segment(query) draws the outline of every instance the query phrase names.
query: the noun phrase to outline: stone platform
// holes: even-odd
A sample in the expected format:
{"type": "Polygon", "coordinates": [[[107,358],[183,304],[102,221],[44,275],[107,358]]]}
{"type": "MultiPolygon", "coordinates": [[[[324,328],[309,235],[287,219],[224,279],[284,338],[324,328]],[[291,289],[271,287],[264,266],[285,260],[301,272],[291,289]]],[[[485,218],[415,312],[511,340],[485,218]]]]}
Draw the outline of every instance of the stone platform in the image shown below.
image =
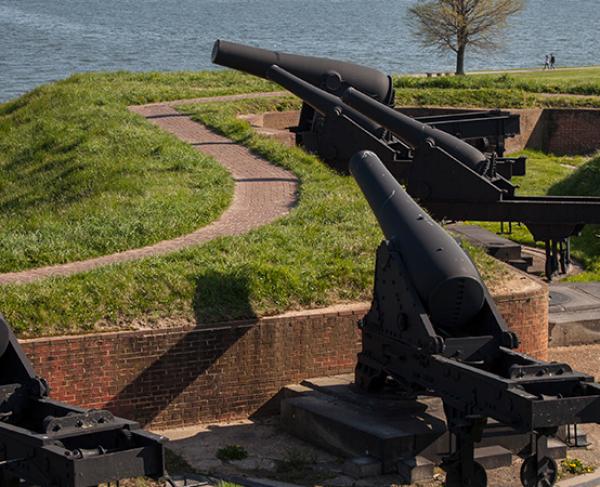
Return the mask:
{"type": "MultiPolygon", "coordinates": [[[[361,477],[392,473],[397,473],[408,483],[431,478],[434,466],[439,464],[444,456],[448,454],[451,440],[446,428],[443,408],[440,400],[436,398],[421,398],[417,401],[403,400],[393,393],[372,395],[354,389],[352,374],[311,379],[285,387],[281,407],[281,423],[289,433],[346,459],[345,472],[354,477],[361,477]]],[[[512,454],[519,454],[528,444],[529,438],[491,420],[482,440],[476,447],[475,459],[487,469],[512,465],[512,454]]],[[[565,458],[566,446],[554,438],[550,443],[551,455],[557,458],[565,458]]]]}
{"type": "Polygon", "coordinates": [[[600,343],[600,282],[589,282],[583,283],[574,282],[570,283],[558,283],[550,285],[549,328],[549,346],[556,347],[596,343],[600,343]]]}

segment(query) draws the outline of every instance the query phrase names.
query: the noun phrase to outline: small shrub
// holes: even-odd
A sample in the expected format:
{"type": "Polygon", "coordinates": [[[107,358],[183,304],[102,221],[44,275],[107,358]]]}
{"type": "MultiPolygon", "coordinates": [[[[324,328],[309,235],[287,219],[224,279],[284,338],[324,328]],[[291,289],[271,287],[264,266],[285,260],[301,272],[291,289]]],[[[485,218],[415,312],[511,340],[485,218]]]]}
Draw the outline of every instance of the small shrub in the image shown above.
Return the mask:
{"type": "Polygon", "coordinates": [[[242,460],[248,457],[248,454],[245,448],[239,445],[229,445],[222,448],[217,451],[216,456],[219,460],[223,461],[227,461],[242,460]]]}
{"type": "Polygon", "coordinates": [[[580,459],[574,458],[566,458],[561,462],[561,466],[563,473],[567,473],[577,475],[579,475],[594,472],[594,467],[584,464],[580,459]]]}

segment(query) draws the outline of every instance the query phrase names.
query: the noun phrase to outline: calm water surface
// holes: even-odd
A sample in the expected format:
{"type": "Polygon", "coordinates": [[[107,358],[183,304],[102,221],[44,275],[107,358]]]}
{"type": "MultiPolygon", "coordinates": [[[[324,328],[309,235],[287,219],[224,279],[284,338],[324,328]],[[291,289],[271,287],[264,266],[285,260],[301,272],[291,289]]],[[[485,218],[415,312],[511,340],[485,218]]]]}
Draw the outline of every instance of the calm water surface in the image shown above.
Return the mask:
{"type": "MultiPolygon", "coordinates": [[[[420,48],[405,25],[407,9],[415,0],[55,0],[0,0],[0,102],[12,98],[42,83],[66,77],[73,72],[95,70],[195,70],[214,69],[210,63],[210,48],[216,38],[240,41],[265,48],[340,58],[366,64],[391,72],[447,71],[453,68],[453,58],[420,48]]],[[[600,0],[526,0],[527,9],[512,21],[502,50],[482,56],[467,55],[467,69],[508,68],[539,66],[546,52],[556,52],[558,64],[579,65],[600,64],[600,0]]]]}

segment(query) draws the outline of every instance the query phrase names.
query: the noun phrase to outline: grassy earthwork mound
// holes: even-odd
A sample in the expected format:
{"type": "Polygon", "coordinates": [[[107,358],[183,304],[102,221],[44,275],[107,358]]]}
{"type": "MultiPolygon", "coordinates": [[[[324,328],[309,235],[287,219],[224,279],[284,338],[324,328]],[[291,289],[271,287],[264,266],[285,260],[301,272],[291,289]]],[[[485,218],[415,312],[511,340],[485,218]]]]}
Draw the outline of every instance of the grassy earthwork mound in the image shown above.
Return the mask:
{"type": "MultiPolygon", "coordinates": [[[[138,74],[122,73],[77,75],[61,82],[45,86],[0,107],[0,166],[4,174],[0,186],[0,271],[4,272],[81,259],[135,247],[184,234],[215,219],[231,201],[232,181],[220,165],[127,111],[127,105],[177,99],[274,90],[274,85],[232,72],[138,74]]],[[[251,99],[237,102],[186,106],[184,111],[276,164],[294,171],[301,181],[298,205],[288,217],[243,236],[222,238],[170,255],[112,266],[69,277],[47,279],[33,284],[0,286],[0,309],[22,337],[94,330],[100,325],[110,328],[150,323],[164,317],[211,322],[369,298],[371,291],[374,251],[382,235],[353,179],[333,173],[316,158],[255,134],[246,122],[236,119],[237,114],[298,108],[298,99],[286,97],[279,99],[251,99]]],[[[415,104],[440,105],[439,100],[458,106],[496,106],[516,95],[519,101],[506,106],[533,106],[541,92],[515,84],[511,75],[504,86],[497,80],[485,87],[465,86],[462,79],[450,87],[411,84],[396,78],[400,105],[411,97],[415,104]]],[[[580,191],[598,164],[581,158],[560,159],[531,153],[529,175],[522,179],[522,192],[580,191]]],[[[498,266],[477,251],[475,257],[489,282],[498,277],[498,266]]],[[[593,271],[597,253],[592,239],[590,244],[575,246],[593,271]]],[[[568,97],[574,86],[571,82],[563,89],[568,97]]],[[[561,97],[546,97],[548,103],[561,97]]]]}

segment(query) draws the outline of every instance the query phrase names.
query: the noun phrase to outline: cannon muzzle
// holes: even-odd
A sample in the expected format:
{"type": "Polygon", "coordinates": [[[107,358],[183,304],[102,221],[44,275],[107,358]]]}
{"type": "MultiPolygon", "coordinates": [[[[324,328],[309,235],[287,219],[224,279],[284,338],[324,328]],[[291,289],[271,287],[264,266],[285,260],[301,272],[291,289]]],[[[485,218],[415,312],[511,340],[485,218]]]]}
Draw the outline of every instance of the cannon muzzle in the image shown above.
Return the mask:
{"type": "Polygon", "coordinates": [[[453,328],[465,326],[478,314],[484,305],[485,287],[473,263],[456,241],[413,200],[374,153],[369,151],[363,151],[354,155],[349,164],[350,171],[357,182],[374,213],[386,238],[402,257],[410,279],[413,283],[434,324],[444,328],[453,328]]]}
{"type": "Polygon", "coordinates": [[[417,149],[430,140],[437,146],[462,163],[479,174],[483,174],[488,167],[488,161],[484,154],[466,142],[452,135],[422,123],[374,100],[358,90],[350,87],[343,94],[342,101],[387,129],[405,143],[417,149]]]}
{"type": "Polygon", "coordinates": [[[212,52],[212,62],[219,65],[248,73],[265,79],[267,71],[272,65],[277,65],[296,76],[313,85],[335,94],[340,95],[347,87],[352,86],[385,104],[393,104],[394,98],[393,84],[390,77],[375,69],[351,63],[325,58],[291,54],[273,51],[222,40],[216,40],[212,52]]]}

